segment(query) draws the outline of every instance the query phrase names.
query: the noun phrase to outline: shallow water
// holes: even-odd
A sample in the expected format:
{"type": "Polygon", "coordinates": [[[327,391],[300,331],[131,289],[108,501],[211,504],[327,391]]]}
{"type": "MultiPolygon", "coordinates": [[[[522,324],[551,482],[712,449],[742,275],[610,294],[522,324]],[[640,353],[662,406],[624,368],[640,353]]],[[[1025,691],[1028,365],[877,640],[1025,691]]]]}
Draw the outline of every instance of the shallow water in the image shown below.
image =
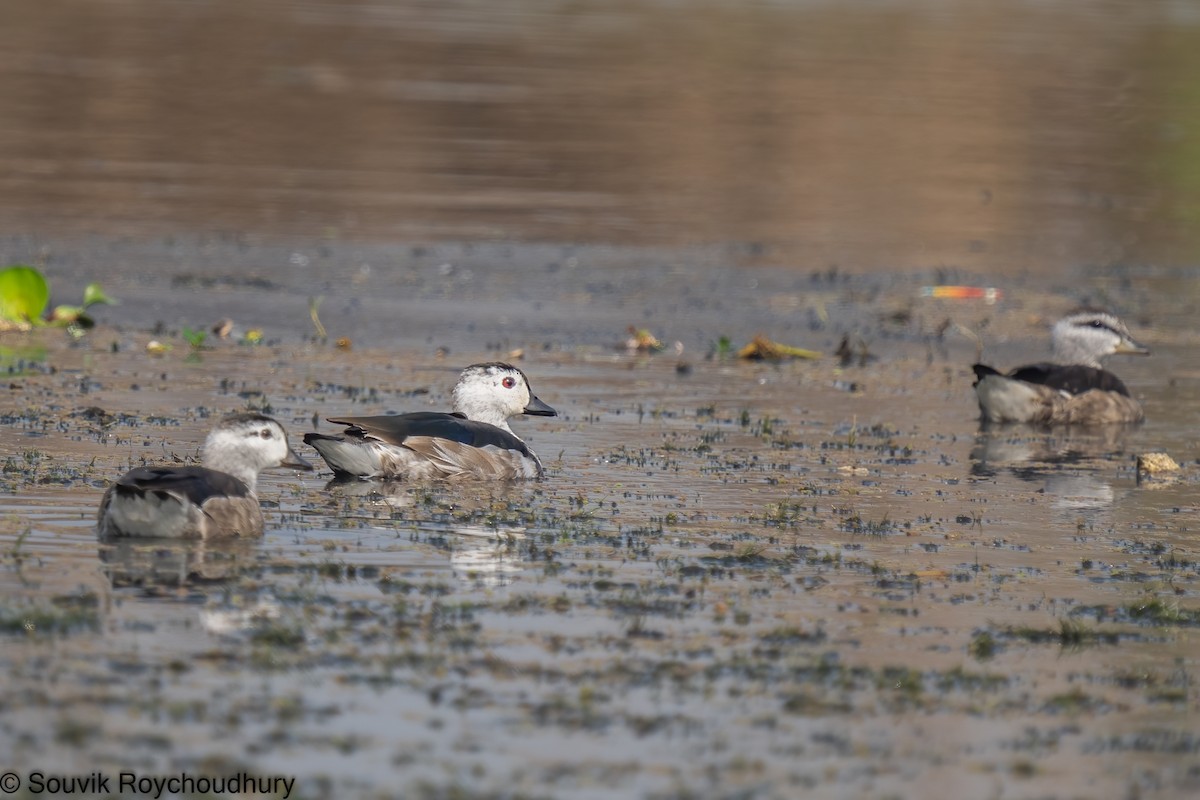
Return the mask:
{"type": "Polygon", "coordinates": [[[0,263],[36,263],[53,280],[54,303],[72,303],[93,279],[119,300],[79,342],[59,330],[0,334],[0,365],[10,384],[0,415],[0,748],[15,771],[296,775],[300,797],[1166,797],[1200,791],[1196,703],[1200,422],[1195,81],[1198,26],[1186,3],[1055,4],[727,2],[508,3],[10,2],[0,4],[0,29],[17,31],[0,56],[0,263]],[[267,473],[261,485],[269,523],[263,540],[232,545],[99,547],[92,523],[104,487],[132,465],[192,461],[215,414],[266,407],[298,438],[324,417],[446,407],[455,373],[469,362],[518,357],[537,393],[562,415],[514,423],[549,467],[545,481],[517,486],[328,484],[329,474],[267,473]],[[969,365],[979,358],[1002,367],[1045,356],[1048,323],[1078,303],[1115,307],[1154,355],[1111,364],[1146,406],[1147,423],[1124,430],[979,430],[969,365]],[[727,355],[757,334],[824,353],[816,362],[744,363],[727,355]],[[1184,466],[1177,482],[1138,482],[1134,456],[1162,449],[1184,466]],[[999,303],[929,298],[922,289],[942,283],[999,288],[999,303]],[[233,334],[194,351],[183,336],[227,317],[233,334]],[[630,325],[664,339],[664,353],[626,352],[630,325]],[[833,357],[844,337],[865,360],[833,357]]]}
{"type": "MultiPolygon", "coordinates": [[[[538,394],[563,415],[515,423],[549,466],[545,482],[507,487],[326,484],[329,475],[267,474],[262,487],[269,527],[262,543],[186,550],[161,544],[119,552],[98,548],[90,522],[106,480],[135,463],[194,458],[212,414],[265,401],[297,438],[319,416],[445,406],[457,364],[497,356],[480,350],[437,361],[414,353],[338,348],[287,333],[276,346],[220,342],[191,355],[180,337],[163,357],[144,352],[151,332],[100,327],[77,345],[56,331],[34,335],[55,368],[15,376],[0,456],[6,459],[3,546],[7,620],[50,608],[37,631],[5,633],[4,745],[21,764],[49,762],[78,769],[298,774],[304,797],[336,791],[385,796],[399,768],[411,793],[498,796],[909,795],[948,784],[956,794],[1177,795],[1195,790],[1200,769],[1193,730],[1197,562],[1197,376],[1186,334],[1140,329],[1155,355],[1117,365],[1149,411],[1147,424],[1123,431],[978,431],[968,369],[975,346],[966,336],[930,343],[913,320],[877,326],[870,349],[886,355],[859,367],[823,361],[768,364],[689,355],[690,373],[680,374],[675,354],[627,354],[618,324],[607,342],[529,347],[523,363],[538,394]],[[1162,486],[1137,483],[1133,454],[1162,448],[1186,466],[1182,481],[1162,486]],[[263,394],[240,395],[227,378],[246,375],[263,394]],[[76,413],[93,405],[123,417],[76,413]]],[[[1062,299],[1032,294],[1013,313],[951,301],[910,301],[979,329],[978,319],[1031,318],[1062,299]]],[[[857,318],[869,319],[919,290],[917,275],[905,293],[898,277],[857,318]]],[[[1001,350],[1040,356],[1039,331],[1017,326],[1001,350]]],[[[831,350],[838,321],[796,342],[831,350]]],[[[866,294],[876,279],[848,278],[834,300],[866,294]]],[[[1157,313],[1172,319],[1180,304],[1163,298],[1157,313]]],[[[766,316],[777,296],[766,292],[758,303],[766,316]]]]}

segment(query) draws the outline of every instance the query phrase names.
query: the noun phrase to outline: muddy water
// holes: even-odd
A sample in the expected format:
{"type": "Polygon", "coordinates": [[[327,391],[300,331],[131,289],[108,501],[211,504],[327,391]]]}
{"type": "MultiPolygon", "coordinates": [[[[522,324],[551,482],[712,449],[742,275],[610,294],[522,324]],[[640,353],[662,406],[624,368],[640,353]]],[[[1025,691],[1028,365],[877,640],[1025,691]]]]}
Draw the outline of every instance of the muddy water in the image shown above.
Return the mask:
{"type": "Polygon", "coordinates": [[[0,11],[0,28],[15,32],[0,59],[0,219],[8,231],[126,233],[204,231],[382,241],[494,239],[682,245],[741,243],[760,261],[882,269],[954,265],[1007,270],[1075,263],[1193,263],[1200,249],[1195,223],[1200,191],[1195,178],[1197,27],[1186,3],[1027,4],[1018,9],[963,2],[515,2],[498,9],[493,2],[184,2],[67,0],[51,12],[38,0],[10,0],[0,11]]]}
{"type": "MultiPolygon", "coordinates": [[[[1191,313],[1167,279],[1141,275],[1156,299],[1126,309],[1155,354],[1116,365],[1149,410],[1146,425],[1123,431],[978,431],[969,376],[976,332],[999,362],[1042,355],[1045,323],[1082,293],[1103,294],[1110,277],[1087,276],[1071,292],[1017,288],[997,307],[919,298],[924,276],[843,279],[788,302],[778,270],[712,270],[713,290],[745,304],[688,341],[683,356],[621,352],[625,316],[589,344],[565,320],[588,311],[586,284],[560,286],[543,334],[517,340],[536,391],[563,416],[515,423],[550,469],[543,483],[506,487],[327,484],[329,475],[267,474],[262,492],[269,519],[265,539],[239,546],[98,548],[91,523],[106,481],[134,464],[192,460],[214,413],[266,405],[298,437],[319,416],[444,407],[458,365],[506,354],[479,346],[438,359],[434,347],[341,349],[281,323],[257,346],[215,339],[195,353],[172,327],[155,334],[139,310],[101,310],[102,325],[77,344],[55,331],[6,339],[18,349],[3,436],[4,725],[0,737],[21,766],[298,775],[303,796],[391,794],[399,774],[408,793],[555,796],[907,796],[950,785],[955,795],[1180,796],[1197,789],[1194,680],[1200,565],[1195,537],[1200,379],[1192,358],[1194,334],[1166,325],[1191,313]],[[816,362],[753,364],[704,352],[729,327],[769,326],[786,318],[815,319],[787,341],[831,351],[844,332],[862,336],[876,359],[843,367],[831,356],[816,362]],[[1160,448],[1186,465],[1181,481],[1161,486],[1137,483],[1133,454],[1160,448]],[[152,337],[174,345],[164,356],[145,352],[152,337]]],[[[625,296],[630,305],[670,308],[676,296],[658,289],[625,296]]],[[[202,314],[222,303],[219,286],[186,290],[202,314]]],[[[647,273],[612,268],[617,283],[647,273]]]]}
{"type": "Polygon", "coordinates": [[[0,749],[15,771],[296,775],[298,796],[526,797],[1193,796],[1200,788],[1196,712],[1200,416],[1194,164],[1196,24],[1180,3],[989,9],[976,4],[644,3],[96,3],[11,1],[0,7],[0,27],[14,35],[0,54],[0,261],[41,265],[65,304],[96,278],[119,300],[79,342],[58,331],[1,335],[0,362],[9,386],[0,414],[0,749]],[[537,392],[563,415],[515,423],[549,467],[544,482],[515,486],[328,485],[329,474],[264,476],[265,538],[240,545],[98,547],[93,513],[107,483],[131,465],[193,461],[214,414],[266,407],[298,437],[324,417],[443,407],[459,367],[519,353],[537,392]],[[1116,307],[1155,354],[1113,365],[1147,407],[1147,423],[1129,430],[979,431],[968,369],[978,356],[1001,366],[1044,356],[1048,322],[1080,302],[1116,307]],[[758,333],[825,353],[820,361],[756,365],[722,355],[758,333]],[[1178,482],[1138,483],[1134,455],[1164,449],[1185,466],[1178,482]],[[922,287],[952,282],[1001,288],[997,304],[923,298],[922,287]],[[648,328],[669,345],[661,354],[622,350],[629,325],[648,328]],[[194,351],[182,335],[225,318],[234,331],[194,351]],[[871,356],[842,366],[832,354],[846,336],[871,356]]]}

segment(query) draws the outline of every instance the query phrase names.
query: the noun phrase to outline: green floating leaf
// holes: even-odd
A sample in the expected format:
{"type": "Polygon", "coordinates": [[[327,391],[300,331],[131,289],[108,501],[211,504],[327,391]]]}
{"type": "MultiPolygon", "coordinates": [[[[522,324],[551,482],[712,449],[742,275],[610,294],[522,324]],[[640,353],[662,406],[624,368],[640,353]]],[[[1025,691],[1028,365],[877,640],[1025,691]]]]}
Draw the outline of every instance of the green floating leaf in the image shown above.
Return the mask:
{"type": "Polygon", "coordinates": [[[115,300],[107,295],[98,283],[93,282],[87,285],[85,289],[83,301],[83,307],[85,308],[91,305],[98,304],[112,305],[117,304],[115,300]]]}
{"type": "Polygon", "coordinates": [[[24,265],[15,265],[0,271],[0,320],[17,323],[40,324],[42,315],[49,301],[50,289],[46,280],[38,270],[24,265]]]}

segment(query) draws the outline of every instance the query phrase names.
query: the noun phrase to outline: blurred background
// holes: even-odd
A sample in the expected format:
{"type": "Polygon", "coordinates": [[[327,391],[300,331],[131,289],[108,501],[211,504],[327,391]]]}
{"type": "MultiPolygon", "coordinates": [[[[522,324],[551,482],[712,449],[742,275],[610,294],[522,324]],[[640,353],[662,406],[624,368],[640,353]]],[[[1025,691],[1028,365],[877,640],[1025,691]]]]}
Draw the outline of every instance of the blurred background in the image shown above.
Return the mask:
{"type": "Polygon", "coordinates": [[[1200,4],[1178,0],[989,3],[966,0],[815,2],[804,0],[412,0],[4,0],[0,19],[0,235],[157,236],[179,232],[248,234],[262,240],[582,242],[666,246],[736,245],[757,262],[854,270],[960,266],[977,270],[1022,270],[1121,263],[1191,264],[1200,256],[1200,4]]]}

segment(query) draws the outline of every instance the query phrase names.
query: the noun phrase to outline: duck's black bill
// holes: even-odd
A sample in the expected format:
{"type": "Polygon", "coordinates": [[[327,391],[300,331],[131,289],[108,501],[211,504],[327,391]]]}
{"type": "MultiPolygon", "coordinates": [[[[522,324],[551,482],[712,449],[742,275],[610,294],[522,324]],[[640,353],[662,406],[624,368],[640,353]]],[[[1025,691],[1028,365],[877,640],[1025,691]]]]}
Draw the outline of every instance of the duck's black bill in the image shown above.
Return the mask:
{"type": "Polygon", "coordinates": [[[523,410],[524,415],[549,416],[557,416],[557,411],[545,403],[535,396],[531,396],[530,402],[523,410]]]}
{"type": "Polygon", "coordinates": [[[289,447],[287,458],[282,462],[280,466],[286,468],[290,468],[304,470],[313,470],[313,465],[289,447]]]}

